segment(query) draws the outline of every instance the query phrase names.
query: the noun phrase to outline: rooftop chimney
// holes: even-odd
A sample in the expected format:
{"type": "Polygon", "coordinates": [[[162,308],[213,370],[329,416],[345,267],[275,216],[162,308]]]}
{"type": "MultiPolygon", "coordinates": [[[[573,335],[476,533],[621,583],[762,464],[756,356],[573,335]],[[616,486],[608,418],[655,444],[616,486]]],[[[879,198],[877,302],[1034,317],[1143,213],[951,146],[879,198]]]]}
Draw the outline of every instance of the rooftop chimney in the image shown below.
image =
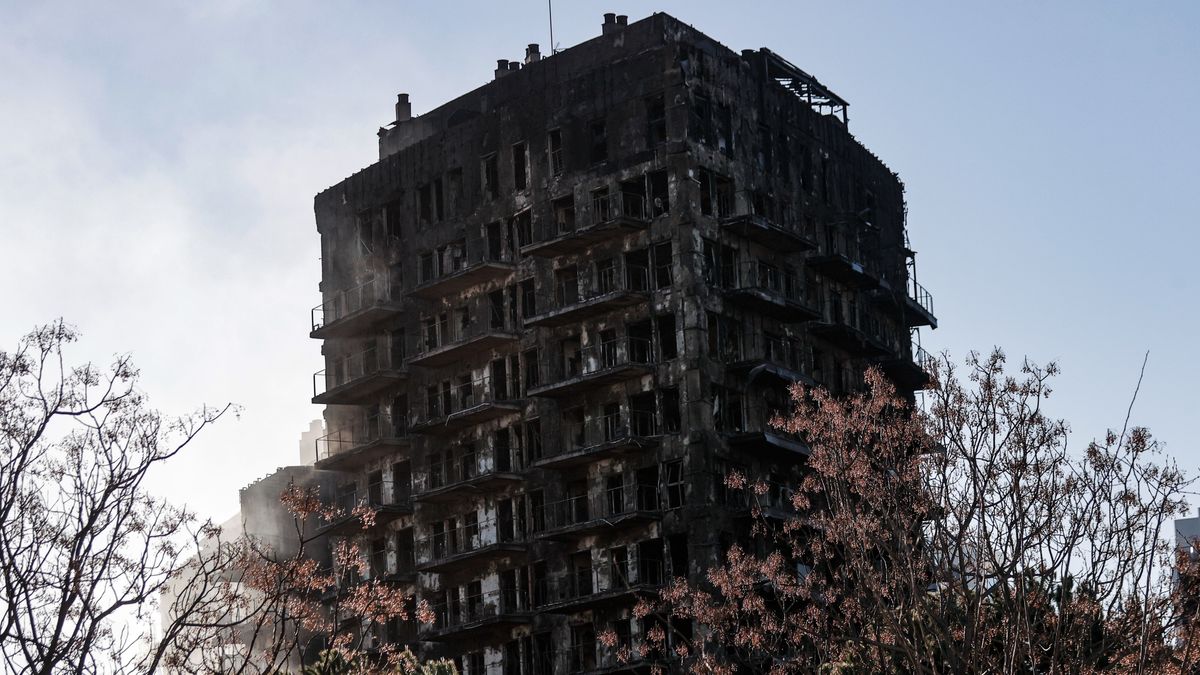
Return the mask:
{"type": "Polygon", "coordinates": [[[602,25],[602,35],[609,35],[617,30],[616,15],[615,13],[604,13],[604,22],[602,25]]]}
{"type": "Polygon", "coordinates": [[[411,104],[409,101],[409,94],[405,93],[399,93],[396,105],[395,103],[396,123],[408,121],[411,117],[411,104]]]}
{"type": "Polygon", "coordinates": [[[623,27],[628,25],[628,19],[627,15],[616,15],[616,24],[623,27]]]}
{"type": "Polygon", "coordinates": [[[508,73],[509,65],[509,61],[506,59],[497,59],[497,67],[495,71],[495,78],[499,78],[508,73]]]}
{"type": "Polygon", "coordinates": [[[519,70],[521,67],[521,63],[514,60],[509,62],[508,69],[510,72],[519,70]]]}
{"type": "Polygon", "coordinates": [[[527,65],[533,62],[539,61],[541,57],[538,43],[531,43],[527,46],[525,58],[525,64],[527,65]]]}

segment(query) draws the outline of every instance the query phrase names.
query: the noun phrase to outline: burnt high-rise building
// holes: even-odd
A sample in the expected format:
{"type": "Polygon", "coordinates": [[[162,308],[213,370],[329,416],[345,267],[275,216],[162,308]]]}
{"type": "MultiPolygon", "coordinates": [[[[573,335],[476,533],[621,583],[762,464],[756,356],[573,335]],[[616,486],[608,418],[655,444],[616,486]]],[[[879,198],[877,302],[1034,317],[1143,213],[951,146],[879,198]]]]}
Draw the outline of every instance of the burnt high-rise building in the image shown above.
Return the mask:
{"type": "Polygon", "coordinates": [[[916,283],[901,180],[848,132],[847,103],[816,79],[768,49],[734,52],[671,16],[657,14],[636,23],[606,14],[600,37],[548,56],[530,44],[522,61],[498,61],[493,81],[417,117],[401,93],[394,121],[379,130],[379,161],[315,197],[322,252],[322,303],[314,312],[312,336],[321,340],[326,367],[315,380],[330,434],[318,442],[318,467],[343,472],[337,499],[346,506],[367,503],[380,511],[369,533],[330,525],[330,533],[359,537],[373,576],[407,586],[435,607],[436,624],[377,627],[367,642],[391,640],[460,659],[465,673],[564,673],[645,668],[637,658],[623,665],[596,637],[607,629],[635,647],[649,626],[630,614],[636,598],[678,575],[698,580],[729,544],[745,536],[748,510],[724,490],[723,479],[734,468],[771,481],[771,498],[783,509],[806,453],[803,441],[770,427],[768,419],[787,404],[787,384],[800,380],[843,393],[861,387],[864,370],[875,363],[910,393],[927,382],[915,330],[935,323],[928,294],[916,283]]]}

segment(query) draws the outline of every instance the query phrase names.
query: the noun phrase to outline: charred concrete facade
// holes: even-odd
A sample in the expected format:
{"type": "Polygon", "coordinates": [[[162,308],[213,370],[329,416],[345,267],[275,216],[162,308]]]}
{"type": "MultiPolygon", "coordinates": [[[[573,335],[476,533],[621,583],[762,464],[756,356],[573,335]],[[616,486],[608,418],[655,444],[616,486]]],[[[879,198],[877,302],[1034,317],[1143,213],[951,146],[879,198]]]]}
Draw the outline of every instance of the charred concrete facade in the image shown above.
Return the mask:
{"type": "Polygon", "coordinates": [[[373,636],[460,658],[465,673],[561,673],[643,669],[647,663],[620,664],[596,636],[611,628],[625,644],[636,645],[650,625],[631,616],[634,600],[675,576],[696,578],[745,532],[746,506],[725,492],[722,479],[732,468],[770,478],[781,508],[806,456],[803,442],[768,426],[793,380],[852,391],[870,364],[879,364],[908,392],[926,380],[913,330],[936,323],[928,295],[916,283],[901,180],[847,132],[847,104],[813,78],[767,49],[734,52],[670,16],[657,14],[635,23],[607,14],[600,37],[544,58],[530,44],[523,62],[499,61],[494,81],[416,118],[402,93],[393,122],[379,131],[380,161],[316,196],[315,211],[322,244],[322,304],[313,311],[312,337],[322,340],[327,367],[314,379],[314,402],[324,405],[328,435],[318,441],[317,467],[343,472],[337,499],[347,506],[365,503],[380,509],[375,528],[362,539],[372,573],[431,601],[439,620],[433,626],[395,625],[373,636]]]}

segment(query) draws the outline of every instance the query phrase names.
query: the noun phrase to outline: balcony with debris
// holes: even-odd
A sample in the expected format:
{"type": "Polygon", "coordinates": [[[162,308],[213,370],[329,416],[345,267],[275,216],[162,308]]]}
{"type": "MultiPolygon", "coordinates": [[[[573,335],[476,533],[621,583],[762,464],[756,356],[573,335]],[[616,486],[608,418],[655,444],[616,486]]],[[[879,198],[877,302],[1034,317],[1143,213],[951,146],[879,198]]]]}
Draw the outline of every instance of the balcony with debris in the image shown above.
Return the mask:
{"type": "Polygon", "coordinates": [[[646,451],[659,445],[664,431],[652,410],[629,410],[613,412],[595,417],[585,417],[580,409],[574,409],[563,413],[561,442],[545,449],[542,455],[531,464],[536,468],[561,470],[589,464],[603,459],[646,451]]]}
{"type": "Polygon", "coordinates": [[[411,440],[406,421],[402,418],[390,418],[381,414],[376,414],[338,427],[316,440],[316,468],[325,470],[348,471],[359,468],[376,459],[410,446],[411,440]]]}
{"type": "Polygon", "coordinates": [[[497,348],[515,343],[519,338],[518,330],[510,321],[501,308],[483,304],[483,297],[474,306],[468,305],[422,318],[421,334],[415,338],[409,352],[408,365],[430,368],[441,367],[461,362],[468,358],[497,348]]]}
{"type": "Polygon", "coordinates": [[[599,341],[585,346],[580,346],[580,340],[565,340],[560,345],[560,357],[544,364],[545,374],[540,380],[546,384],[528,390],[529,396],[557,398],[575,395],[586,391],[650,374],[654,371],[657,360],[652,340],[649,336],[618,335],[612,330],[600,331],[599,341]]]}
{"type": "Polygon", "coordinates": [[[478,521],[470,521],[439,531],[435,529],[430,535],[416,541],[417,571],[446,573],[465,568],[482,565],[497,559],[525,553],[527,549],[526,536],[518,519],[514,517],[496,517],[478,521]]]}
{"type": "Polygon", "coordinates": [[[533,595],[534,607],[543,612],[554,613],[572,613],[621,605],[631,605],[637,598],[655,594],[665,585],[667,578],[663,563],[659,560],[634,560],[626,558],[595,566],[577,567],[565,573],[533,580],[533,595]]]}
{"type": "Polygon", "coordinates": [[[637,484],[606,489],[599,493],[589,492],[546,504],[533,515],[533,535],[540,539],[574,539],[612,529],[647,523],[661,518],[663,513],[659,498],[659,485],[637,484]]]}
{"type": "Polygon", "coordinates": [[[500,588],[465,595],[459,598],[456,593],[452,599],[431,603],[434,622],[421,628],[420,639],[437,642],[477,640],[486,636],[492,636],[498,631],[507,631],[514,627],[530,623],[533,616],[527,593],[521,588],[500,588]]]}
{"type": "Polygon", "coordinates": [[[725,296],[741,306],[786,323],[801,323],[820,318],[820,308],[816,288],[805,283],[801,277],[788,270],[761,260],[748,260],[730,267],[721,268],[718,274],[708,274],[714,284],[721,288],[725,296]]]}
{"type": "Polygon", "coordinates": [[[587,209],[581,213],[576,210],[573,198],[568,201],[555,201],[552,205],[552,218],[541,221],[529,238],[521,247],[521,252],[526,255],[543,256],[556,256],[581,252],[603,241],[648,228],[652,218],[652,210],[648,208],[646,194],[632,191],[600,189],[591,194],[587,209]]]}
{"type": "Polygon", "coordinates": [[[311,326],[310,337],[318,339],[359,336],[369,333],[371,329],[384,321],[399,316],[402,309],[400,298],[395,295],[388,279],[382,276],[373,276],[366,281],[351,288],[333,293],[323,303],[311,309],[311,326]]]}
{"type": "Polygon", "coordinates": [[[798,383],[813,387],[816,383],[812,376],[813,368],[813,354],[811,345],[801,338],[753,330],[748,336],[741,335],[735,344],[723,344],[719,353],[728,371],[741,375],[749,385],[770,379],[779,384],[787,385],[798,383]]]}
{"type": "Polygon", "coordinates": [[[367,348],[348,354],[328,357],[329,367],[314,374],[312,403],[321,405],[332,404],[339,405],[363,403],[403,381],[408,375],[408,369],[404,363],[402,353],[396,356],[391,351],[378,349],[373,340],[367,348]]]}
{"type": "Polygon", "coordinates": [[[649,298],[651,288],[649,267],[624,265],[619,268],[615,260],[609,259],[592,270],[586,267],[582,277],[575,265],[555,272],[554,298],[555,302],[551,309],[525,319],[523,324],[527,327],[558,327],[580,322],[617,310],[643,303],[649,298]]]}
{"type": "Polygon", "coordinates": [[[424,434],[441,434],[457,431],[484,422],[521,411],[524,401],[503,377],[488,376],[472,378],[470,374],[465,374],[452,381],[444,379],[440,384],[427,386],[421,396],[411,428],[413,433],[424,434]]]}
{"type": "Polygon", "coordinates": [[[401,516],[413,514],[411,486],[399,482],[385,481],[380,478],[367,484],[365,490],[350,484],[344,489],[338,489],[333,506],[332,516],[317,529],[316,536],[327,535],[344,535],[361,533],[363,526],[361,511],[368,510],[374,513],[375,526],[383,525],[401,516]]]}
{"type": "Polygon", "coordinates": [[[723,230],[735,236],[758,244],[772,251],[780,253],[795,253],[817,249],[812,228],[806,229],[793,217],[785,221],[781,220],[767,198],[758,191],[741,190],[735,193],[732,207],[733,213],[719,218],[720,225],[723,230]]]}
{"type": "Polygon", "coordinates": [[[522,482],[524,469],[519,456],[510,445],[492,445],[478,450],[472,445],[464,448],[451,459],[439,459],[428,464],[425,468],[423,480],[419,485],[414,498],[423,502],[452,502],[462,500],[467,496],[480,494],[485,491],[522,482]]]}
{"type": "Polygon", "coordinates": [[[487,238],[476,241],[463,240],[420,255],[418,259],[418,274],[417,283],[408,295],[419,299],[434,300],[453,295],[481,284],[504,279],[512,275],[516,267],[512,251],[502,245],[500,232],[496,231],[487,238]]]}

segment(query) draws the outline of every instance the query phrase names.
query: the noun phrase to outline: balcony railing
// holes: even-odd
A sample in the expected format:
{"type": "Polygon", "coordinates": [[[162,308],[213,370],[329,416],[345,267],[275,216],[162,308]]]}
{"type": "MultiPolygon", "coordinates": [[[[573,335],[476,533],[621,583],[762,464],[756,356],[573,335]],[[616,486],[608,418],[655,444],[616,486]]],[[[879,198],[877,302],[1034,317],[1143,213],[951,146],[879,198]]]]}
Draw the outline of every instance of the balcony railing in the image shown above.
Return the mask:
{"type": "Polygon", "coordinates": [[[520,410],[522,402],[511,388],[512,382],[488,376],[454,384],[447,388],[440,389],[435,392],[427,390],[422,394],[413,422],[413,430],[424,433],[429,432],[450,431],[499,417],[520,410]]]}
{"type": "Polygon", "coordinates": [[[786,322],[796,322],[812,320],[820,317],[816,288],[806,285],[800,277],[779,267],[757,260],[750,260],[732,267],[723,268],[716,275],[710,270],[709,280],[719,283],[731,297],[751,309],[786,322]]]}
{"type": "Polygon", "coordinates": [[[649,268],[642,266],[628,266],[622,270],[614,266],[602,269],[597,269],[595,275],[585,274],[569,281],[560,280],[555,288],[553,309],[526,319],[525,326],[559,326],[573,323],[617,309],[631,306],[645,301],[651,288],[649,268]]]}
{"type": "Polygon", "coordinates": [[[543,380],[546,384],[528,391],[531,396],[560,396],[570,394],[596,386],[609,384],[650,372],[657,360],[650,338],[623,336],[616,337],[586,346],[564,355],[562,359],[546,365],[547,373],[543,380]]]}
{"type": "Polygon", "coordinates": [[[323,469],[348,469],[360,466],[381,455],[408,444],[410,439],[407,428],[403,420],[393,422],[382,416],[362,420],[348,426],[341,427],[317,439],[316,444],[317,466],[323,469]]]}
{"type": "Polygon", "coordinates": [[[874,263],[866,256],[859,241],[845,233],[830,231],[819,251],[814,255],[810,255],[806,260],[809,267],[829,277],[863,288],[872,288],[879,284],[880,274],[874,263]]]}
{"type": "Polygon", "coordinates": [[[531,612],[528,596],[522,588],[500,588],[430,604],[435,618],[433,624],[423,629],[428,639],[448,638],[451,634],[460,634],[473,628],[499,623],[522,622],[527,621],[531,612]]]}
{"type": "Polygon", "coordinates": [[[735,199],[737,213],[723,217],[720,225],[728,231],[757,243],[773,251],[786,252],[794,252],[814,249],[816,246],[811,228],[802,228],[794,218],[789,220],[790,224],[783,223],[767,208],[756,206],[754,192],[742,190],[736,194],[735,199]]]}
{"type": "Polygon", "coordinates": [[[814,333],[857,355],[868,356],[883,356],[902,353],[899,336],[889,324],[883,321],[877,313],[870,311],[860,302],[848,303],[836,295],[830,303],[827,320],[814,324],[812,329],[814,333]]]}
{"type": "Polygon", "coordinates": [[[590,210],[584,213],[575,212],[571,218],[543,219],[532,234],[532,241],[522,243],[522,252],[536,255],[554,255],[575,252],[608,238],[648,227],[650,218],[645,195],[619,191],[592,196],[590,210]]]}
{"type": "Polygon", "coordinates": [[[515,518],[493,518],[473,523],[469,523],[441,532],[436,532],[416,541],[416,548],[418,568],[427,571],[445,571],[464,561],[473,560],[493,554],[503,554],[524,550],[525,533],[521,530],[519,520],[515,518]]]}
{"type": "Polygon", "coordinates": [[[313,375],[313,402],[317,404],[347,404],[360,402],[404,379],[406,371],[402,363],[393,363],[390,352],[373,347],[345,356],[336,356],[331,359],[331,366],[313,375]]]}
{"type": "Polygon", "coordinates": [[[774,405],[763,399],[743,399],[739,401],[723,401],[715,418],[716,430],[724,436],[731,445],[765,446],[796,453],[807,456],[808,448],[797,434],[779,428],[772,424],[777,415],[787,414],[786,405],[774,405]]]}
{"type": "Polygon", "coordinates": [[[353,288],[334,293],[324,302],[311,310],[311,336],[318,338],[350,336],[363,333],[366,329],[399,311],[399,305],[393,301],[387,279],[382,277],[374,277],[353,288]]]}
{"type": "Polygon", "coordinates": [[[934,313],[932,294],[914,279],[909,277],[908,288],[906,303],[909,311],[905,314],[909,327],[926,326],[937,327],[936,315],[934,313]]]}
{"type": "Polygon", "coordinates": [[[551,607],[580,609],[581,605],[598,603],[626,597],[633,592],[641,590],[648,591],[662,586],[666,579],[663,563],[657,560],[613,561],[596,567],[577,568],[567,573],[533,580],[533,602],[535,608],[551,607]]]}
{"type": "Polygon", "coordinates": [[[663,432],[653,411],[632,410],[626,413],[614,413],[585,419],[581,421],[563,420],[561,443],[545,449],[535,465],[545,468],[562,468],[628,452],[632,452],[656,445],[663,432]]]}
{"type": "Polygon", "coordinates": [[[375,512],[375,524],[379,525],[389,522],[402,515],[412,513],[411,486],[394,485],[390,482],[381,481],[369,484],[366,488],[340,492],[336,495],[331,516],[319,528],[320,534],[338,534],[361,529],[362,525],[356,510],[363,507],[368,508],[375,512]]]}
{"type": "Polygon", "coordinates": [[[579,534],[616,526],[624,522],[656,518],[661,514],[658,485],[639,485],[629,487],[609,488],[602,492],[576,496],[547,504],[533,514],[533,530],[539,536],[548,537],[567,534],[579,534]]]}
{"type": "Polygon", "coordinates": [[[740,341],[727,352],[722,352],[720,356],[730,369],[744,372],[753,379],[762,376],[770,376],[789,384],[797,381],[809,385],[816,384],[811,376],[813,369],[813,354],[811,346],[798,338],[756,332],[751,334],[748,342],[740,341]]]}
{"type": "Polygon", "coordinates": [[[418,283],[409,294],[415,297],[433,299],[459,292],[476,285],[504,278],[510,275],[515,268],[512,252],[506,247],[481,241],[479,244],[449,251],[435,261],[433,269],[418,269],[419,276],[418,283]]]}
{"type": "Polygon", "coordinates": [[[469,355],[493,349],[513,342],[519,338],[517,332],[500,310],[489,310],[486,314],[476,317],[465,324],[452,321],[425,327],[423,334],[414,337],[407,364],[428,367],[438,367],[457,362],[469,355]]]}
{"type": "Polygon", "coordinates": [[[428,465],[423,484],[417,495],[418,500],[455,499],[460,489],[467,488],[478,489],[497,483],[508,483],[521,480],[520,472],[524,469],[519,457],[511,447],[498,447],[465,453],[450,461],[437,461],[428,465]]]}

